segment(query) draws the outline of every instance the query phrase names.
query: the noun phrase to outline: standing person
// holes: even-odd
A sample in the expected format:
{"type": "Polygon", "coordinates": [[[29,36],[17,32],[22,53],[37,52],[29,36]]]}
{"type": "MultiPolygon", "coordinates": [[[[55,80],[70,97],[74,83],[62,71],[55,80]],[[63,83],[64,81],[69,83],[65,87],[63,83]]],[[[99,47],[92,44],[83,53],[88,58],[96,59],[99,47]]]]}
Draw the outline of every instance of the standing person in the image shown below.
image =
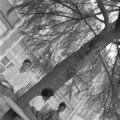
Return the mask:
{"type": "Polygon", "coordinates": [[[64,111],[66,107],[66,104],[63,102],[62,101],[59,105],[57,110],[49,110],[48,112],[44,113],[39,113],[38,118],[38,120],[60,120],[60,113],[64,111]]]}
{"type": "Polygon", "coordinates": [[[36,115],[40,110],[41,112],[41,110],[45,104],[45,103],[50,97],[54,95],[54,94],[53,90],[49,88],[46,88],[42,90],[41,95],[35,97],[29,102],[30,108],[31,106],[33,113],[36,115]]]}
{"type": "Polygon", "coordinates": [[[19,90],[24,87],[29,83],[31,78],[29,76],[26,72],[29,71],[29,70],[32,65],[32,63],[30,59],[25,59],[20,67],[20,68],[15,67],[17,66],[13,66],[9,68],[4,72],[5,78],[14,88],[14,91],[15,93],[19,90]]]}

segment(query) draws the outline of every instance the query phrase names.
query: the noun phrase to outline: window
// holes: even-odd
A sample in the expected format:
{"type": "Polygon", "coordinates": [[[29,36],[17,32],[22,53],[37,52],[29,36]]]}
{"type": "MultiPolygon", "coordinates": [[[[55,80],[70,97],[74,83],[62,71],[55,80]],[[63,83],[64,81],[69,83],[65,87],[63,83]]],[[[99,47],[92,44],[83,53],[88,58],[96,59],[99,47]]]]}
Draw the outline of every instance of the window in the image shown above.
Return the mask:
{"type": "MultiPolygon", "coordinates": [[[[14,66],[13,62],[11,62],[11,60],[6,56],[4,56],[1,61],[2,64],[0,65],[4,66],[4,69],[7,68],[12,67],[10,66],[14,66]]],[[[3,68],[1,66],[1,71],[3,68]]],[[[4,71],[5,70],[3,70],[3,71],[4,71]]]]}
{"type": "Polygon", "coordinates": [[[7,66],[6,65],[9,63],[10,59],[9,61],[8,57],[4,56],[1,61],[3,65],[7,66]]]}
{"type": "Polygon", "coordinates": [[[0,71],[4,71],[3,68],[4,66],[4,69],[14,66],[16,64],[18,64],[18,62],[14,59],[12,54],[9,52],[0,60],[1,65],[2,65],[0,69],[2,70],[0,71]],[[2,66],[3,66],[3,67],[2,68],[2,66]]]}

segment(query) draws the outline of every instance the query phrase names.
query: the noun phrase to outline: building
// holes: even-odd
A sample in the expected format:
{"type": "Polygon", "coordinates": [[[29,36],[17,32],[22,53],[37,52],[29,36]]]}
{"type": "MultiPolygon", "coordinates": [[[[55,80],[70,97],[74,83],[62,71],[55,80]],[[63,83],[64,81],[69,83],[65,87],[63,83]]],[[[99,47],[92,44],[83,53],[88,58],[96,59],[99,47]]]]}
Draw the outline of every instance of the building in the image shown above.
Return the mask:
{"type": "MultiPolygon", "coordinates": [[[[27,57],[26,52],[25,54],[23,46],[21,42],[21,41],[23,37],[19,31],[18,28],[22,23],[22,21],[19,15],[18,13],[17,15],[17,11],[13,11],[8,17],[7,12],[7,11],[14,3],[14,1],[12,0],[0,0],[0,74],[4,74],[9,68],[9,72],[13,66],[14,67],[15,67],[16,72],[19,67],[24,59],[27,57]]],[[[4,99],[3,101],[1,97],[0,100],[0,119],[9,108],[4,102],[4,99]]],[[[26,91],[30,88],[32,83],[31,84],[27,84],[29,85],[24,89],[20,89],[22,90],[18,91],[20,96],[22,94],[26,91]],[[26,89],[27,87],[28,89],[26,89]]],[[[10,75],[10,77],[14,76],[14,73],[10,75]]],[[[29,73],[28,76],[30,76],[29,73]]],[[[15,80],[14,82],[16,82],[15,80]]],[[[32,80],[32,77],[31,78],[32,80]]]]}

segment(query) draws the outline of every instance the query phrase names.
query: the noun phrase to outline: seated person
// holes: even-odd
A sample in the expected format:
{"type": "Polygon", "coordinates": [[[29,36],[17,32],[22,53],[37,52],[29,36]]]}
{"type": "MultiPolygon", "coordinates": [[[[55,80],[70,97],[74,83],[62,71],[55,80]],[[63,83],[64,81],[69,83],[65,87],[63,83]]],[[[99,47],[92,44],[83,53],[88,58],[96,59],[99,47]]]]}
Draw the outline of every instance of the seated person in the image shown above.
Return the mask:
{"type": "Polygon", "coordinates": [[[66,107],[66,104],[63,102],[62,101],[59,105],[57,110],[50,110],[45,113],[41,113],[40,111],[37,117],[38,120],[60,120],[60,113],[64,111],[66,107]]]}
{"type": "Polygon", "coordinates": [[[29,103],[30,107],[31,107],[34,114],[35,114],[42,109],[42,108],[45,104],[45,103],[50,97],[54,95],[53,90],[49,88],[46,88],[42,90],[41,95],[34,97],[29,103]]]}

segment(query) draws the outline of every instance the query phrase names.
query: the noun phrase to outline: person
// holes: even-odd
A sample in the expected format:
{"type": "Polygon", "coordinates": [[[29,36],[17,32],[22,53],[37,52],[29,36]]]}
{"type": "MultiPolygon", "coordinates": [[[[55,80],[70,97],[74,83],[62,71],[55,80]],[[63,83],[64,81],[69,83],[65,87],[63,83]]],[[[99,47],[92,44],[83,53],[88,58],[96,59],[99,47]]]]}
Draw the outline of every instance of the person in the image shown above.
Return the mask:
{"type": "Polygon", "coordinates": [[[30,59],[25,59],[22,64],[20,68],[20,73],[23,73],[29,70],[29,69],[32,65],[32,63],[30,59]]]}
{"type": "Polygon", "coordinates": [[[37,116],[38,120],[60,120],[60,113],[64,111],[66,108],[66,104],[63,102],[62,101],[59,105],[57,110],[50,110],[45,113],[43,113],[39,112],[38,117],[37,116]]]}
{"type": "Polygon", "coordinates": [[[6,69],[6,71],[4,73],[5,78],[11,85],[12,86],[14,87],[14,92],[17,93],[17,91],[21,89],[27,85],[30,81],[32,81],[28,74],[27,73],[32,65],[32,63],[30,59],[25,59],[22,63],[22,64],[19,69],[17,66],[11,66],[10,68],[6,69]]]}
{"type": "Polygon", "coordinates": [[[45,103],[50,97],[54,95],[53,90],[49,88],[44,88],[41,93],[41,95],[34,97],[29,103],[29,104],[31,108],[33,113],[36,115],[37,113],[38,112],[42,109],[45,104],[45,103]]]}

